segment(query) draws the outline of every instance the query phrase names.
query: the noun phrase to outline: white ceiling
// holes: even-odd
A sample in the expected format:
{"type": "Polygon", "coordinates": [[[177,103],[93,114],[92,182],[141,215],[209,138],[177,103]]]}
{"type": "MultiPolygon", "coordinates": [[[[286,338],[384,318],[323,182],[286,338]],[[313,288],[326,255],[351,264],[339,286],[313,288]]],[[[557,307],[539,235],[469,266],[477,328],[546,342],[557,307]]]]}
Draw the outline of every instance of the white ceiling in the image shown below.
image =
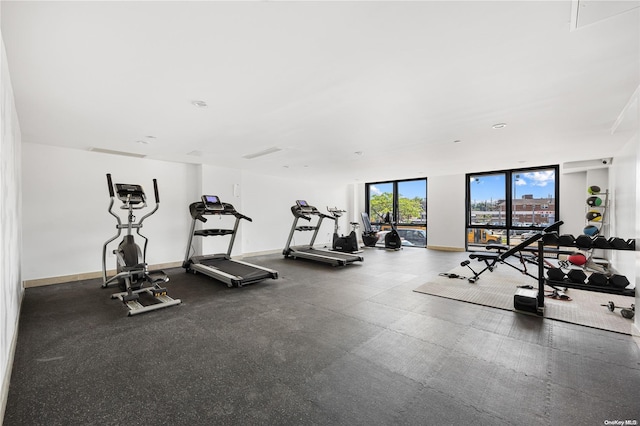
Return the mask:
{"type": "Polygon", "coordinates": [[[610,157],[634,136],[638,120],[618,120],[640,82],[640,2],[552,1],[342,2],[59,2],[1,1],[1,23],[23,142],[83,149],[104,149],[144,155],[153,159],[217,165],[300,179],[339,179],[344,182],[373,181],[535,166],[610,157]],[[271,148],[281,151],[250,159],[242,157],[271,148]],[[199,109],[191,102],[203,100],[209,107],[199,109]],[[491,129],[495,123],[508,123],[502,130],[491,129]]]}

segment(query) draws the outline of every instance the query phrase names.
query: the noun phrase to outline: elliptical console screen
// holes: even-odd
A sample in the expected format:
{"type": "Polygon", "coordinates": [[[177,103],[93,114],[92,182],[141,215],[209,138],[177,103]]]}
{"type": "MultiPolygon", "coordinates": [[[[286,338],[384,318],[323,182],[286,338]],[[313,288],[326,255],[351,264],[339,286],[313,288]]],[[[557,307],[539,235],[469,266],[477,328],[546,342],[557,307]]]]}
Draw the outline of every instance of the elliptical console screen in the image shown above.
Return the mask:
{"type": "Polygon", "coordinates": [[[146,199],[142,186],[135,184],[127,184],[115,183],[118,199],[125,203],[136,204],[144,203],[146,199]]]}
{"type": "Polygon", "coordinates": [[[218,196],[212,195],[203,195],[201,198],[204,205],[207,210],[224,210],[224,207],[218,196]]]}

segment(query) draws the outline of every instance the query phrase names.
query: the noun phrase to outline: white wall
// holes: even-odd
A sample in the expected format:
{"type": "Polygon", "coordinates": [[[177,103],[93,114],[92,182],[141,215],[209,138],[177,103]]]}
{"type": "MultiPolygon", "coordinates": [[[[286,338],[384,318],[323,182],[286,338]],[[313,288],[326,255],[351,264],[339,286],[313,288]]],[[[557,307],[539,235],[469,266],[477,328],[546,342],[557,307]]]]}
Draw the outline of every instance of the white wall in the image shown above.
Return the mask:
{"type": "MultiPolygon", "coordinates": [[[[161,206],[157,213],[144,221],[142,233],[150,239],[146,259],[150,265],[177,262],[184,259],[191,221],[188,206],[204,193],[218,195],[223,201],[231,203],[241,213],[252,218],[253,222],[241,221],[232,255],[283,250],[293,219],[290,209],[297,199],[305,199],[324,213],[327,206],[349,207],[349,185],[277,178],[213,166],[200,166],[120,156],[27,143],[23,145],[22,177],[23,185],[24,254],[22,261],[23,280],[32,280],[97,272],[101,270],[101,255],[104,242],[116,234],[115,221],[107,212],[109,201],[106,174],[111,172],[114,183],[137,183],[144,187],[150,207],[154,205],[152,179],[158,178],[161,206]]],[[[226,253],[230,237],[210,237],[203,239],[201,251],[196,243],[190,253],[226,253]]],[[[234,218],[209,216],[205,228],[233,228],[234,218]]],[[[333,230],[333,221],[324,221],[316,244],[330,243],[333,230]]],[[[115,268],[115,259],[111,253],[120,238],[108,246],[107,268],[115,268]]],[[[308,243],[311,233],[297,233],[294,243],[301,244],[308,243]]],[[[126,222],[126,214],[122,210],[121,219],[126,222]]],[[[143,211],[135,215],[142,218],[143,211]]],[[[142,245],[143,240],[137,239],[138,244],[142,245]]],[[[116,199],[117,212],[120,204],[116,199]]],[[[343,228],[347,226],[344,217],[343,228]]]]}
{"type": "MultiPolygon", "coordinates": [[[[217,167],[207,165],[197,166],[200,170],[199,182],[195,182],[194,187],[201,187],[200,191],[193,194],[192,202],[200,201],[202,195],[217,195],[224,202],[232,204],[240,213],[245,214],[243,210],[242,201],[239,190],[242,178],[240,170],[217,167]],[[234,193],[235,184],[238,188],[237,197],[234,193]]],[[[213,237],[194,237],[194,253],[203,254],[226,253],[230,242],[231,236],[215,236],[213,237]],[[197,244],[200,239],[202,246],[202,251],[198,251],[197,244]]],[[[233,229],[235,222],[235,216],[208,215],[206,224],[198,221],[197,228],[212,229],[233,229]]],[[[243,254],[242,239],[243,230],[246,225],[246,221],[241,219],[231,255],[243,254]]],[[[191,220],[186,205],[184,211],[187,218],[191,220]]],[[[186,244],[188,233],[182,237],[186,244]]]]}
{"type": "Polygon", "coordinates": [[[454,249],[465,249],[465,214],[466,210],[465,201],[465,193],[466,189],[465,175],[451,175],[431,177],[427,179],[427,197],[428,201],[427,212],[427,229],[428,247],[444,247],[454,249]]]}
{"type": "MultiPolygon", "coordinates": [[[[269,251],[276,249],[282,250],[286,243],[294,218],[291,212],[291,206],[295,205],[295,201],[301,199],[318,208],[322,212],[327,213],[326,207],[336,207],[347,210],[341,221],[341,233],[346,230],[348,220],[354,213],[349,210],[349,185],[338,185],[321,181],[315,181],[311,182],[298,179],[285,179],[255,174],[250,172],[244,172],[242,176],[241,193],[243,209],[242,213],[252,218],[254,222],[244,225],[242,246],[245,253],[269,251]]],[[[324,220],[316,241],[316,245],[331,243],[334,221],[324,220]]],[[[291,245],[297,245],[308,244],[313,232],[296,232],[291,245]]],[[[298,225],[307,225],[306,221],[300,220],[298,225]]],[[[310,224],[315,224],[315,217],[310,224]]]]}
{"type": "Polygon", "coordinates": [[[21,301],[23,293],[20,268],[21,250],[21,214],[20,147],[21,136],[16,112],[4,45],[0,37],[0,379],[2,383],[0,399],[0,419],[4,418],[4,412],[9,383],[21,301]]]}
{"type": "Polygon", "coordinates": [[[559,219],[564,222],[559,231],[560,234],[570,234],[576,236],[583,234],[583,230],[585,226],[585,212],[586,200],[588,196],[586,191],[587,173],[583,171],[581,172],[565,173],[561,173],[559,180],[560,203],[559,207],[560,215],[559,219]]]}
{"type": "MultiPolygon", "coordinates": [[[[635,306],[640,306],[640,293],[637,288],[640,281],[640,94],[640,86],[639,85],[621,114],[622,120],[615,129],[624,128],[635,131],[633,135],[625,146],[615,157],[611,169],[610,180],[612,192],[611,203],[613,214],[610,218],[611,226],[611,235],[627,239],[636,239],[636,252],[612,251],[612,259],[613,265],[619,273],[628,277],[631,282],[635,282],[636,286],[635,306]]],[[[636,315],[634,321],[636,335],[640,337],[640,316],[636,315]]]]}
{"type": "MultiPolygon", "coordinates": [[[[636,163],[638,159],[638,142],[632,139],[616,157],[611,169],[611,188],[610,207],[612,213],[609,217],[610,225],[610,235],[627,239],[640,237],[639,226],[636,220],[636,206],[635,195],[637,190],[636,171],[636,163]]],[[[633,283],[636,275],[636,264],[637,252],[611,251],[611,261],[617,272],[628,277],[633,283]]]]}
{"type": "MultiPolygon", "coordinates": [[[[635,179],[636,183],[635,206],[635,227],[636,249],[635,267],[636,287],[636,291],[635,306],[640,307],[640,293],[638,289],[640,281],[640,185],[637,183],[640,182],[640,133],[636,135],[636,145],[637,149],[636,154],[636,174],[635,179]]],[[[634,325],[635,323],[635,334],[640,337],[640,315],[635,315],[634,325]]],[[[640,123],[640,97],[636,100],[638,115],[638,120],[640,123]]],[[[637,340],[637,341],[640,346],[640,340],[637,340]]]]}
{"type": "MultiPolygon", "coordinates": [[[[22,271],[24,280],[63,276],[100,271],[103,242],[116,234],[115,220],[107,211],[109,200],[106,174],[111,172],[114,183],[129,183],[142,185],[146,192],[149,206],[154,206],[152,178],[158,179],[160,207],[156,214],[145,220],[141,233],[149,238],[147,260],[151,265],[178,261],[183,257],[189,225],[188,204],[194,197],[192,183],[197,180],[194,166],[183,164],[149,160],[25,143],[22,147],[23,211],[23,248],[22,271]]],[[[114,240],[108,247],[107,268],[115,268],[115,257],[110,253],[117,244],[114,240]]],[[[121,203],[116,199],[114,211],[120,212],[121,221],[126,222],[126,212],[119,209],[121,203]]],[[[137,219],[150,209],[145,209],[136,214],[137,219]]],[[[136,239],[142,247],[143,239],[136,239]]]]}

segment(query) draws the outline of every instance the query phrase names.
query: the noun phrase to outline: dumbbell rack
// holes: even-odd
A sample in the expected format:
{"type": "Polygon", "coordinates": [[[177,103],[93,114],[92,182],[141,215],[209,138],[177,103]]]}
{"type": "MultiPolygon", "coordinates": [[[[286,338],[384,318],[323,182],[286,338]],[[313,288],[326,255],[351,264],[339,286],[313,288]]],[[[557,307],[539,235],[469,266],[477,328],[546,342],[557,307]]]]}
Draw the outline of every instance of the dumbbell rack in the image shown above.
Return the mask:
{"type": "MultiPolygon", "coordinates": [[[[544,240],[538,240],[538,283],[537,306],[537,314],[542,316],[544,312],[544,308],[545,294],[544,289],[546,284],[553,287],[564,287],[603,293],[615,294],[627,296],[635,296],[635,289],[629,289],[610,287],[596,286],[585,284],[574,283],[566,281],[553,281],[545,277],[544,258],[544,240]]],[[[607,250],[623,250],[622,249],[611,248],[607,248],[607,250]]],[[[631,247],[625,250],[634,250],[631,247]]]]}

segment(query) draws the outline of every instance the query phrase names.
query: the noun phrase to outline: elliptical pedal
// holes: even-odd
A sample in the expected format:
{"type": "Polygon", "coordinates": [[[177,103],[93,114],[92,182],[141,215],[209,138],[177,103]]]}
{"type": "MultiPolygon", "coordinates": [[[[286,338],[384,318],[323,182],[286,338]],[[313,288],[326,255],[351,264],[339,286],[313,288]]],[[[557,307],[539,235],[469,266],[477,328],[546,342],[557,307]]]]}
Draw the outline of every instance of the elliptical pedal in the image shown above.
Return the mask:
{"type": "Polygon", "coordinates": [[[157,287],[152,289],[151,288],[151,292],[154,297],[162,296],[166,296],[167,294],[167,289],[165,288],[157,287]]]}

